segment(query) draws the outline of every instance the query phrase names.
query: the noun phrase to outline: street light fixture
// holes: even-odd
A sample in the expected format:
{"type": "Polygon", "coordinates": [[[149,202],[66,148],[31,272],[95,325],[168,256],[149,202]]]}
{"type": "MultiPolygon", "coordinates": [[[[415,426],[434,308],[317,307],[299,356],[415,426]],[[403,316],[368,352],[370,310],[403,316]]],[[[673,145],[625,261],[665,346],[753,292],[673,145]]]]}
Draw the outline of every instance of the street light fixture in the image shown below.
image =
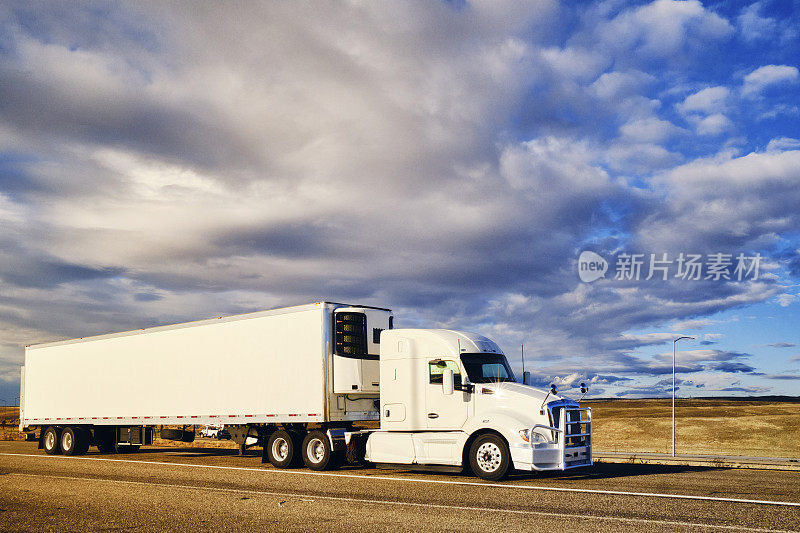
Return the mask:
{"type": "Polygon", "coordinates": [[[673,340],[672,376],[672,457],[675,457],[676,441],[675,403],[676,389],[675,369],[676,353],[676,342],[683,339],[688,339],[695,340],[695,337],[687,336],[679,336],[673,340]]]}

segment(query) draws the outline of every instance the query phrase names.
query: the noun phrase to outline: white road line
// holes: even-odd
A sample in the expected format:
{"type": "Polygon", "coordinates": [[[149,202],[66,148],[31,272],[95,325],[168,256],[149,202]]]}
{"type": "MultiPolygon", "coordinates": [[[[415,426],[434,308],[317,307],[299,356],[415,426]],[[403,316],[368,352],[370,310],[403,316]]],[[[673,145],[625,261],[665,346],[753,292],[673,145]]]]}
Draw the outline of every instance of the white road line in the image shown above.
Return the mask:
{"type": "Polygon", "coordinates": [[[393,506],[402,506],[433,509],[460,511],[490,512],[558,518],[608,521],[628,523],[643,523],[696,529],[697,528],[774,533],[791,533],[787,530],[762,529],[742,526],[719,525],[680,521],[606,516],[585,514],[561,513],[488,507],[464,506],[408,502],[393,500],[370,499],[328,496],[314,494],[264,491],[243,489],[208,487],[189,485],[93,478],[49,475],[43,474],[10,473],[9,476],[15,476],[76,481],[102,482],[175,489],[270,496],[277,496],[283,498],[295,498],[307,502],[319,500],[393,506]]]}
{"type": "Polygon", "coordinates": [[[335,477],[358,479],[369,479],[404,482],[485,487],[508,489],[547,491],[630,496],[738,503],[795,507],[800,507],[800,502],[761,500],[718,497],[710,496],[623,491],[562,487],[542,486],[461,481],[371,475],[365,475],[266,468],[259,468],[193,464],[173,462],[66,456],[11,453],[0,453],[0,456],[10,456],[31,457],[51,459],[116,462],[136,464],[143,464],[240,471],[256,472],[283,475],[297,475],[335,477]]]}

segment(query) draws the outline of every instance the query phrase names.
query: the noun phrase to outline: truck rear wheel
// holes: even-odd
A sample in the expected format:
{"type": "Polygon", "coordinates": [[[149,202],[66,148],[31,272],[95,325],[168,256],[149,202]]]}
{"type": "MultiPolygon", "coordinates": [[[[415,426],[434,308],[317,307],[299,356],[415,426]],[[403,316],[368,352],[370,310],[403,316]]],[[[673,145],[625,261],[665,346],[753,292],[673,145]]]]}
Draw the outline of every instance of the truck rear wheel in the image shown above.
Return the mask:
{"type": "Polygon", "coordinates": [[[330,441],[326,433],[322,431],[316,430],[308,433],[302,442],[303,460],[306,466],[313,470],[324,470],[334,468],[337,462],[331,447],[330,441]]]}
{"type": "Polygon", "coordinates": [[[495,434],[486,434],[475,439],[470,448],[469,457],[470,466],[474,474],[483,479],[493,481],[499,480],[506,476],[509,470],[510,464],[510,452],[507,444],[501,437],[495,434]]]}
{"type": "Polygon", "coordinates": [[[285,430],[279,430],[272,433],[268,439],[267,448],[268,459],[273,466],[280,468],[287,468],[297,466],[300,456],[297,436],[285,430]]]}
{"type": "Polygon", "coordinates": [[[83,455],[88,449],[88,436],[83,428],[67,427],[61,432],[60,439],[60,445],[62,453],[69,456],[76,455],[83,455]]]}
{"type": "Polygon", "coordinates": [[[43,441],[43,448],[48,455],[56,455],[61,453],[60,440],[60,435],[57,428],[50,426],[45,429],[42,439],[43,441]]]}

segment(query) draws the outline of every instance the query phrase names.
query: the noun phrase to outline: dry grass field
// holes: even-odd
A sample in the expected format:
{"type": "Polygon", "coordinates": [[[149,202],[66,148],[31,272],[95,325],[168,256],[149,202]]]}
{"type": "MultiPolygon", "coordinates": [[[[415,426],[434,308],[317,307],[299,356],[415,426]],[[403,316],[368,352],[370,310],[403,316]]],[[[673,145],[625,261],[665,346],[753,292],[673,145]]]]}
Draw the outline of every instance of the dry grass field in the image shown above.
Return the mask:
{"type": "MultiPolygon", "coordinates": [[[[676,453],[800,458],[800,401],[777,401],[702,399],[677,399],[676,404],[676,453]]],[[[671,449],[671,399],[650,400],[615,400],[585,401],[586,406],[593,408],[594,434],[594,449],[604,451],[669,453],[671,449]]]]}
{"type": "Polygon", "coordinates": [[[10,407],[6,406],[0,406],[0,440],[25,440],[25,435],[18,431],[19,417],[19,407],[15,406],[10,407]]]}
{"type": "MultiPolygon", "coordinates": [[[[785,457],[800,458],[800,401],[774,401],[698,399],[678,399],[676,405],[677,453],[785,457]]],[[[669,453],[671,449],[671,399],[653,400],[612,400],[584,401],[585,405],[593,408],[595,450],[601,451],[669,453]]],[[[18,407],[0,407],[0,440],[24,440],[24,435],[18,431],[18,407]]],[[[203,438],[199,437],[191,444],[158,439],[153,443],[158,446],[182,446],[236,448],[232,441],[203,438]]]]}

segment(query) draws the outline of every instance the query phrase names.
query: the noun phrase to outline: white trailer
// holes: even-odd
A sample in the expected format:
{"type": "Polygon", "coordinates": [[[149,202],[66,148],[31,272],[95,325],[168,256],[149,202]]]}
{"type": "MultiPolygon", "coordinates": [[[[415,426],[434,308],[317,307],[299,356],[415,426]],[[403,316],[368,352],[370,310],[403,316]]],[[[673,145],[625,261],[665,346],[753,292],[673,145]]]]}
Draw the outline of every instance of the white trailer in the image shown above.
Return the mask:
{"type": "MultiPolygon", "coordinates": [[[[165,425],[224,425],[243,451],[254,438],[263,448],[263,460],[281,468],[298,465],[301,459],[311,469],[328,469],[346,460],[367,460],[380,466],[450,470],[470,469],[483,479],[498,480],[511,470],[558,470],[591,465],[591,410],[552,391],[543,391],[517,382],[501,349],[485,336],[448,330],[392,329],[393,317],[389,309],[321,302],[302,306],[27,347],[22,375],[20,430],[39,430],[39,444],[47,453],[79,454],[93,444],[104,452],[132,450],[151,441],[153,427],[165,425]],[[354,428],[353,423],[380,420],[379,430],[354,428]]],[[[190,440],[194,431],[162,429],[161,437],[190,440]]]]}
{"type": "MultiPolygon", "coordinates": [[[[21,387],[20,429],[41,428],[40,443],[48,453],[82,453],[93,443],[105,451],[128,449],[151,441],[151,427],[165,425],[224,425],[243,449],[248,437],[259,436],[265,445],[278,427],[291,429],[280,434],[275,450],[287,450],[286,433],[294,440],[308,428],[319,427],[330,439],[340,439],[352,422],[378,419],[379,378],[378,343],[380,332],[391,327],[391,310],[324,302],[295,307],[30,346],[26,348],[21,387]]],[[[183,431],[166,430],[161,435],[186,440],[194,437],[183,431]]],[[[295,463],[296,456],[276,454],[275,462],[295,463]]]]}

